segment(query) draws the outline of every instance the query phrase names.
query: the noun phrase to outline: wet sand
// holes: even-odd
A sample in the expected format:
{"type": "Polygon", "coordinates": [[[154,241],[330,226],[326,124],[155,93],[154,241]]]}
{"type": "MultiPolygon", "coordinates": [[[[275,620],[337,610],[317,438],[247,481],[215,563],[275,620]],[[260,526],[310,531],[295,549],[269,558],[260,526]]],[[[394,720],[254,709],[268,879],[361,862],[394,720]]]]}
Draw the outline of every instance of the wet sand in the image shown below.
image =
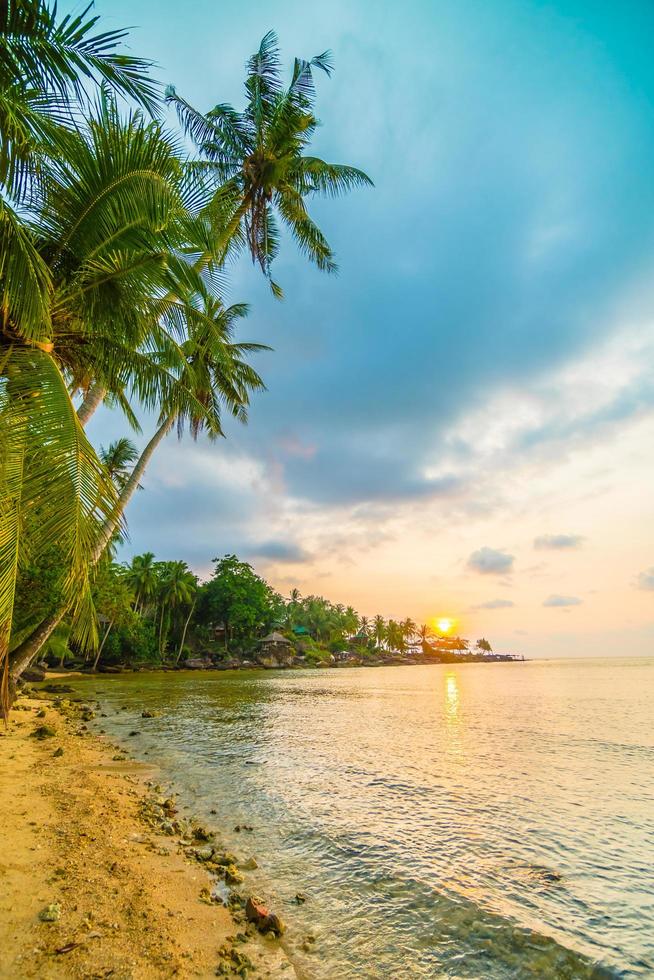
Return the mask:
{"type": "Polygon", "coordinates": [[[75,706],[64,714],[50,701],[20,698],[11,713],[8,730],[0,730],[0,978],[145,978],[234,976],[295,978],[295,973],[279,942],[246,929],[237,911],[235,923],[231,910],[206,898],[213,880],[201,864],[187,856],[188,847],[175,836],[162,834],[143,818],[144,802],[152,796],[153,773],[131,760],[116,761],[117,748],[100,735],[90,732],[75,706]],[[55,732],[40,740],[31,734],[43,724],[55,732]],[[52,922],[39,918],[49,906],[52,922]],[[253,966],[242,967],[246,956],[253,966]]]}

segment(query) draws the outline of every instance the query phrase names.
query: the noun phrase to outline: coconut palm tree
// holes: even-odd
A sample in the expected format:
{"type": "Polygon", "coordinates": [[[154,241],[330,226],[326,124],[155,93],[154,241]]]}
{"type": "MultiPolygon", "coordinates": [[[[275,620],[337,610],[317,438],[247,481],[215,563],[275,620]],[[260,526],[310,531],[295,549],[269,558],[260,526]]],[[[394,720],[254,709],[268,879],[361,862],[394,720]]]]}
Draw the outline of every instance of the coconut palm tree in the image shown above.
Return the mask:
{"type": "Polygon", "coordinates": [[[418,635],[422,643],[426,643],[434,637],[434,633],[431,627],[427,624],[422,624],[419,628],[418,635]]]}
{"type": "MultiPolygon", "coordinates": [[[[107,282],[112,276],[109,262],[88,264],[75,289],[57,293],[56,280],[69,269],[65,252],[49,251],[57,168],[60,172],[81,140],[77,117],[97,83],[134,98],[151,110],[156,106],[156,88],[147,75],[148,63],[117,52],[124,31],[95,32],[97,17],[87,18],[88,8],[78,16],[58,19],[55,5],[33,0],[5,3],[0,10],[0,633],[1,709],[6,714],[9,697],[8,661],[17,573],[25,551],[25,531],[29,527],[36,550],[57,540],[61,556],[62,594],[79,622],[78,642],[94,641],[96,636],[89,585],[88,556],[98,532],[115,507],[115,490],[99,459],[82,432],[70,398],[63,360],[55,351],[53,324],[55,307],[69,334],[79,332],[79,320],[72,313],[71,301],[88,295],[93,274],[107,282]]],[[[38,648],[51,631],[51,624],[41,623],[30,640],[38,648]]],[[[30,660],[17,656],[16,669],[30,660]]]]}
{"type": "Polygon", "coordinates": [[[272,30],[264,36],[257,52],[249,60],[246,67],[246,107],[241,113],[228,104],[218,104],[204,116],[177,94],[172,85],[166,91],[166,100],[175,105],[182,126],[198,147],[201,159],[197,167],[204,177],[215,182],[215,194],[207,213],[211,216],[224,253],[245,246],[269,279],[274,292],[281,296],[280,288],[271,280],[271,264],[279,250],[280,222],[287,226],[301,251],[321,269],[332,273],[336,268],[333,252],[322,233],[307,212],[306,199],[315,195],[335,197],[356,187],[373,184],[368,175],[353,167],[329,163],[306,153],[319,123],[314,113],[316,96],[313,75],[315,68],[330,76],[333,69],[331,54],[327,51],[309,60],[295,59],[290,84],[284,88],[277,36],[272,30]]]}
{"type": "MultiPolygon", "coordinates": [[[[201,282],[176,255],[194,221],[184,221],[186,209],[178,150],[157,125],[134,113],[121,120],[115,102],[105,93],[97,106],[97,117],[67,139],[68,156],[52,162],[33,192],[30,234],[49,272],[51,285],[47,333],[41,341],[20,323],[6,318],[0,324],[0,549],[3,575],[0,579],[0,666],[6,662],[24,519],[47,500],[36,541],[59,540],[62,551],[62,575],[67,606],[74,602],[81,625],[78,642],[95,641],[88,571],[100,533],[116,512],[116,492],[104,466],[84,436],[70,396],[86,373],[99,377],[119,402],[130,385],[144,404],[153,406],[179,384],[184,360],[177,342],[166,329],[166,316],[178,323],[181,311],[201,282]],[[173,299],[162,303],[161,295],[169,296],[171,280],[177,281],[173,299]]],[[[57,609],[11,650],[12,674],[16,677],[41,646],[66,609],[57,609]]],[[[112,534],[120,527],[114,519],[112,534]]]]}
{"type": "Polygon", "coordinates": [[[400,623],[400,628],[405,642],[410,641],[415,636],[417,627],[413,619],[407,618],[400,623]]]}
{"type": "Polygon", "coordinates": [[[180,607],[191,603],[197,587],[197,580],[184,561],[173,561],[160,564],[160,571],[158,595],[159,607],[159,655],[163,660],[166,644],[166,638],[171,615],[180,607]]]}
{"type": "Polygon", "coordinates": [[[154,553],[147,552],[142,555],[134,556],[130,565],[126,568],[125,579],[134,594],[134,611],[137,612],[145,608],[154,595],[156,590],[158,579],[154,553]]]}
{"type": "Polygon", "coordinates": [[[122,437],[108,445],[106,449],[101,446],[99,452],[100,458],[110,478],[119,491],[123,488],[131,472],[131,466],[138,458],[139,454],[135,445],[127,437],[122,437]]]}
{"type": "Polygon", "coordinates": [[[244,303],[225,308],[220,301],[205,296],[204,310],[188,310],[188,337],[180,346],[184,365],[177,383],[161,406],[158,428],[146,446],[121,491],[118,505],[98,537],[93,553],[93,561],[99,560],[117,526],[155,450],[171,429],[176,425],[180,436],[187,426],[195,439],[203,430],[211,439],[223,435],[222,414],[225,409],[234,417],[245,424],[251,392],[265,388],[259,375],[244,359],[245,355],[269,348],[254,343],[234,343],[233,338],[236,322],[248,313],[244,303]]]}
{"type": "Polygon", "coordinates": [[[374,617],[373,624],[373,633],[377,647],[381,648],[387,637],[387,630],[384,618],[379,614],[374,617]]]}
{"type": "Polygon", "coordinates": [[[79,14],[59,17],[56,4],[37,0],[11,0],[0,5],[0,243],[1,302],[2,318],[36,340],[43,340],[49,322],[50,275],[18,210],[30,199],[36,185],[43,177],[53,159],[65,154],[69,135],[79,113],[99,83],[138,102],[150,112],[158,111],[158,87],[149,76],[150,63],[119,50],[128,33],[122,30],[97,30],[98,16],[88,16],[91,4],[79,14]]]}

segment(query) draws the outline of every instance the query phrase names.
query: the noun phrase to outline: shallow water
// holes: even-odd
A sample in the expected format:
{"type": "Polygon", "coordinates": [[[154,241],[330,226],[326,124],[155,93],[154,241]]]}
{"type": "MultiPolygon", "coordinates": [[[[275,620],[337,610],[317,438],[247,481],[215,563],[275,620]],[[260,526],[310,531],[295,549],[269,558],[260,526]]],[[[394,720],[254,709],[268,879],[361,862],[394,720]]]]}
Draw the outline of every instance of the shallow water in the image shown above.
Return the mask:
{"type": "Polygon", "coordinates": [[[289,923],[288,945],[304,974],[314,978],[557,977],[654,977],[654,731],[654,660],[615,659],[305,671],[120,675],[81,680],[78,688],[99,698],[108,714],[103,727],[127,741],[132,752],[157,764],[175,781],[195,813],[208,815],[227,831],[225,841],[244,857],[255,854],[260,867],[252,882],[289,923]],[[142,707],[163,710],[162,717],[140,720],[142,707]],[[300,946],[308,932],[315,936],[314,952],[305,953],[300,946]],[[242,823],[254,825],[252,835],[229,830],[242,823]],[[308,895],[304,906],[293,903],[297,891],[308,895]]]}

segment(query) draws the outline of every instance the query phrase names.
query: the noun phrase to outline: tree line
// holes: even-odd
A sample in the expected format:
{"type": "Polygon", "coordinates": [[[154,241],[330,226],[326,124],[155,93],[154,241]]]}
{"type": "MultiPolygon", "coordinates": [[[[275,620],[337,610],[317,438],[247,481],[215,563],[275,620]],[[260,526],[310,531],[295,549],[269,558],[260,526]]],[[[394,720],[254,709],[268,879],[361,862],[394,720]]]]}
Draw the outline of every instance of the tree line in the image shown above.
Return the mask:
{"type": "MultiPolygon", "coordinates": [[[[409,618],[398,620],[361,615],[353,608],[316,595],[301,596],[296,588],[286,597],[277,592],[248,563],[231,554],[215,559],[213,576],[202,584],[184,561],[158,561],[150,551],[122,563],[111,561],[103,562],[93,583],[93,600],[100,617],[101,640],[94,654],[86,653],[85,662],[95,670],[102,662],[106,664],[146,662],[165,665],[182,665],[190,658],[209,655],[214,659],[234,661],[258,656],[261,640],[271,631],[280,631],[300,651],[317,660],[332,654],[353,651],[363,657],[384,654],[405,654],[408,650],[437,648],[458,653],[469,651],[469,642],[461,637],[442,637],[427,624],[418,625],[409,618]]],[[[46,646],[46,655],[61,666],[83,658],[71,637],[70,629],[64,625],[56,630],[46,646]]],[[[482,637],[474,646],[477,653],[492,653],[490,643],[482,637]]]]}
{"type": "MultiPolygon", "coordinates": [[[[272,272],[285,226],[302,254],[324,272],[337,268],[330,245],[306,207],[315,196],[333,197],[372,183],[360,169],[324,161],[309,151],[317,125],[315,73],[332,74],[331,53],[295,60],[285,81],[275,32],[268,33],[246,64],[243,109],[219,101],[206,112],[192,106],[173,86],[163,89],[149,60],[126,53],[127,32],[106,28],[89,9],[62,17],[53,1],[11,0],[0,8],[0,664],[2,712],[6,715],[13,684],[49,642],[66,642],[94,657],[112,641],[103,622],[112,620],[106,580],[117,604],[129,581],[115,582],[111,549],[125,529],[125,510],[154,452],[169,432],[220,438],[225,413],[246,423],[251,396],[265,387],[251,360],[264,347],[236,337],[249,307],[223,300],[231,261],[243,253],[260,269],[276,298],[283,293],[272,272]],[[114,408],[136,432],[142,412],[157,420],[142,453],[125,443],[103,453],[90,442],[84,429],[101,403],[114,408]],[[176,109],[177,128],[162,122],[166,105],[176,109]],[[104,603],[108,608],[98,629],[97,609],[104,603]]],[[[193,588],[188,572],[174,564],[157,572],[166,583],[154,632],[159,655],[165,653],[193,588]]],[[[140,618],[153,603],[134,594],[130,612],[140,618]]]]}

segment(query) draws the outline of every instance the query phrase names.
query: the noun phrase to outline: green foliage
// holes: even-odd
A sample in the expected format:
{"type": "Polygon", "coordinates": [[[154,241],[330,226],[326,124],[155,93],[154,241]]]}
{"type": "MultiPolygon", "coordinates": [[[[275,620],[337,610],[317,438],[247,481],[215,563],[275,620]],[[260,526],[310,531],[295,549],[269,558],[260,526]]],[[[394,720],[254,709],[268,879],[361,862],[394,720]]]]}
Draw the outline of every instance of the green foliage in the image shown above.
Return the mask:
{"type": "Polygon", "coordinates": [[[123,663],[158,662],[159,658],[158,640],[154,623],[150,620],[139,616],[135,614],[130,622],[111,630],[102,653],[102,661],[108,664],[123,663]]]}
{"type": "Polygon", "coordinates": [[[306,199],[318,195],[336,197],[354,188],[373,184],[368,176],[354,167],[328,163],[307,153],[318,125],[314,112],[316,96],[312,74],[316,68],[329,76],[333,70],[330,53],[325,52],[309,60],[295,59],[289,86],[283,86],[277,36],[272,30],[264,36],[257,52],[249,59],[246,70],[247,103],[242,113],[225,104],[219,104],[203,115],[177,94],[171,85],[166,92],[166,99],[175,106],[184,131],[197,145],[201,158],[198,168],[205,178],[213,180],[215,191],[211,205],[207,210],[225,250],[246,247],[269,279],[273,293],[280,297],[281,289],[271,278],[271,266],[280,246],[280,221],[289,229],[300,251],[321,269],[330,272],[336,271],[334,255],[324,236],[307,212],[306,199]]]}
{"type": "Polygon", "coordinates": [[[215,567],[213,578],[199,589],[196,617],[198,622],[207,626],[225,625],[228,644],[239,643],[269,631],[281,618],[283,607],[281,597],[260,577],[256,574],[248,563],[240,561],[235,555],[227,555],[221,559],[214,559],[215,567]]]}
{"type": "MultiPolygon", "coordinates": [[[[26,562],[19,570],[14,607],[14,633],[19,637],[35,623],[44,618],[58,606],[62,597],[62,569],[64,562],[61,548],[51,541],[48,545],[35,548],[26,545],[26,562]]],[[[28,531],[25,538],[29,538],[28,531]]]]}
{"type": "MultiPolygon", "coordinates": [[[[189,570],[131,568],[126,576],[93,569],[120,538],[124,510],[153,451],[172,426],[212,438],[223,435],[222,411],[246,422],[251,393],[263,389],[263,382],[248,360],[262,346],[235,341],[235,327],[248,310],[243,303],[227,307],[218,294],[224,283],[226,259],[245,246],[270,280],[270,265],[279,248],[277,220],[287,224],[301,251],[327,272],[336,268],[330,247],[307,213],[305,199],[315,195],[336,195],[370,182],[363,172],[306,155],[317,124],[312,71],[332,72],[329,53],[294,62],[290,86],[281,85],[276,36],[268,33],[247,66],[247,106],[242,114],[222,104],[203,117],[171,91],[185,129],[197,144],[200,160],[189,161],[181,140],[154,119],[162,105],[147,62],[120,51],[126,32],[100,30],[88,12],[60,17],[55,4],[40,0],[12,0],[0,9],[0,660],[3,710],[7,703],[7,666],[17,676],[68,611],[73,621],[73,641],[90,648],[97,644],[94,605],[112,626],[102,640],[112,650],[134,614],[154,624],[161,658],[173,640],[181,653],[193,608],[195,582],[183,584],[189,570]],[[124,438],[97,453],[85,435],[84,424],[101,401],[120,408],[136,429],[139,408],[156,413],[158,429],[137,461],[134,447],[124,438]],[[47,564],[31,605],[25,600],[52,541],[57,541],[57,560],[47,564]],[[140,108],[120,109],[118,98],[126,96],[140,108]],[[78,414],[72,398],[84,398],[78,414]]],[[[230,631],[235,640],[281,618],[281,604],[270,594],[250,611],[235,599],[230,631]]],[[[353,610],[330,632],[351,630],[353,610]]]]}

